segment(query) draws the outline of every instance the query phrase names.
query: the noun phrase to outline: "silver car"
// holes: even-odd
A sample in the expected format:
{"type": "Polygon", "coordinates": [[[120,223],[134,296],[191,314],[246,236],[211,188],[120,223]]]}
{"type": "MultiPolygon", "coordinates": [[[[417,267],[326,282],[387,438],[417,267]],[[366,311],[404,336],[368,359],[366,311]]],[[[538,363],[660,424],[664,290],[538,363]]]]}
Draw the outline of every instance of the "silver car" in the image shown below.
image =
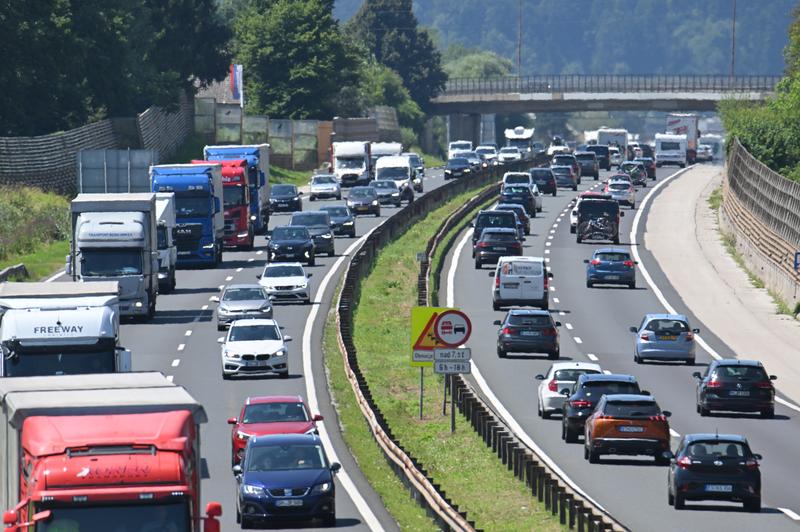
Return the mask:
{"type": "Polygon", "coordinates": [[[685,315],[669,314],[647,314],[639,325],[630,327],[630,331],[636,335],[634,350],[634,361],[641,364],[645,359],[669,361],[682,361],[689,365],[695,365],[695,334],[700,333],[699,329],[690,328],[688,320],[685,315]]]}
{"type": "Polygon", "coordinates": [[[331,174],[322,174],[312,176],[309,186],[309,196],[310,202],[320,198],[334,198],[338,200],[342,198],[340,185],[335,176],[331,174]]]}
{"type": "Polygon", "coordinates": [[[621,205],[628,205],[631,209],[635,209],[635,203],[636,199],[635,192],[635,188],[630,181],[618,180],[610,180],[606,185],[605,193],[608,194],[621,205]]]}
{"type": "Polygon", "coordinates": [[[267,263],[262,274],[258,275],[260,287],[266,290],[272,300],[276,302],[293,302],[310,303],[310,289],[308,280],[312,275],[306,273],[302,265],[298,262],[292,263],[267,263]]]}
{"type": "Polygon", "coordinates": [[[216,313],[217,317],[217,330],[224,330],[235,320],[251,318],[272,318],[273,312],[270,298],[266,290],[257,284],[234,284],[224,288],[221,295],[212,297],[212,301],[219,303],[216,313]]]}

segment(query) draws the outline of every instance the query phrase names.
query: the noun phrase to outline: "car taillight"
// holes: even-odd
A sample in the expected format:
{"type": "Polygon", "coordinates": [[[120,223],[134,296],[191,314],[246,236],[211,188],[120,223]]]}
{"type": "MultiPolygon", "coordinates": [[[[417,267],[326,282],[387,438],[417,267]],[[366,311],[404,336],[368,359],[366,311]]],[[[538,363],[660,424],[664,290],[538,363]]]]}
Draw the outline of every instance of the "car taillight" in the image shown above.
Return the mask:
{"type": "Polygon", "coordinates": [[[689,469],[691,466],[691,460],[688,456],[684,456],[680,458],[676,461],[676,462],[678,466],[679,467],[683,469],[689,469]]]}
{"type": "Polygon", "coordinates": [[[475,247],[482,248],[488,247],[488,243],[484,242],[478,242],[475,247]]]}
{"type": "Polygon", "coordinates": [[[513,248],[521,248],[522,244],[519,242],[515,242],[509,245],[509,246],[513,248]]]}
{"type": "Polygon", "coordinates": [[[706,387],[709,388],[720,388],[722,387],[722,383],[720,381],[716,380],[711,380],[706,383],[706,387]]]}
{"type": "Polygon", "coordinates": [[[596,266],[600,264],[602,262],[598,259],[592,259],[590,263],[591,265],[596,266]]]}
{"type": "Polygon", "coordinates": [[[548,328],[543,330],[542,334],[544,335],[542,336],[556,336],[558,331],[554,328],[548,328]]]}
{"type": "Polygon", "coordinates": [[[588,408],[592,406],[591,402],[590,401],[582,400],[571,400],[573,401],[569,401],[570,406],[574,407],[575,408],[588,408]]]}
{"type": "Polygon", "coordinates": [[[607,184],[604,188],[604,192],[607,193],[609,192],[609,188],[607,184]]]}
{"type": "Polygon", "coordinates": [[[773,385],[771,381],[767,380],[765,381],[760,381],[756,383],[756,387],[763,389],[772,389],[773,385]]]}
{"type": "Polygon", "coordinates": [[[557,392],[557,381],[554,379],[548,383],[548,390],[552,392],[557,392]]]}
{"type": "Polygon", "coordinates": [[[543,278],[543,288],[545,292],[546,293],[547,293],[549,289],[549,278],[547,274],[547,272],[545,272],[543,278]]]}
{"type": "Polygon", "coordinates": [[[640,339],[644,341],[648,341],[650,340],[649,335],[648,333],[644,333],[640,335],[640,339]]]}
{"type": "Polygon", "coordinates": [[[500,285],[500,279],[499,275],[496,275],[495,278],[495,288],[499,289],[500,285]]]}
{"type": "Polygon", "coordinates": [[[651,421],[657,421],[666,422],[666,416],[662,415],[655,415],[653,416],[649,416],[649,418],[647,418],[651,421]]]}
{"type": "Polygon", "coordinates": [[[623,262],[624,267],[633,268],[634,264],[633,261],[629,260],[627,260],[623,262]]]}
{"type": "Polygon", "coordinates": [[[753,458],[750,458],[746,460],[745,465],[748,470],[758,470],[759,466],[759,465],[758,461],[753,458]]]}
{"type": "Polygon", "coordinates": [[[515,328],[505,327],[504,327],[502,331],[502,334],[507,335],[511,335],[517,332],[515,328]]]}

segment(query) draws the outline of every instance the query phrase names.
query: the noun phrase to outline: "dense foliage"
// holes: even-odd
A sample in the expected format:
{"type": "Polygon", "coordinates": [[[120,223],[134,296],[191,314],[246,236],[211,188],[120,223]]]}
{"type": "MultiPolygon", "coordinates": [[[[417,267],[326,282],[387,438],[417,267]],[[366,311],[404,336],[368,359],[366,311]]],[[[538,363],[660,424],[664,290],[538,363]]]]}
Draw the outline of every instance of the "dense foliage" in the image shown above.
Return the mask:
{"type": "Polygon", "coordinates": [[[44,193],[36,189],[21,187],[0,186],[0,193],[5,199],[0,204],[0,239],[0,260],[34,251],[43,244],[68,239],[70,230],[69,200],[56,194],[44,193]]]}
{"type": "Polygon", "coordinates": [[[0,71],[0,135],[36,135],[79,126],[91,121],[110,116],[131,116],[154,104],[168,107],[177,103],[181,89],[192,90],[196,82],[204,83],[224,76],[228,63],[225,47],[229,37],[228,31],[216,15],[214,0],[54,0],[16,1],[5,2],[0,12],[0,48],[3,52],[3,66],[0,71]]]}

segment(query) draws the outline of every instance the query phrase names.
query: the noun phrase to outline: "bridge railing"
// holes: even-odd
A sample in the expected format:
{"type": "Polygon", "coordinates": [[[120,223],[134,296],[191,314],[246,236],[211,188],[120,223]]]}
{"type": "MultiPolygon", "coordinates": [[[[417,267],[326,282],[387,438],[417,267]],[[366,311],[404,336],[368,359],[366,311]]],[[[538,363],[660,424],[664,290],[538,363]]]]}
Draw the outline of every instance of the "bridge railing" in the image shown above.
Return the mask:
{"type": "Polygon", "coordinates": [[[773,91],[781,76],[744,76],[704,75],[534,75],[521,77],[477,78],[455,78],[449,80],[440,96],[457,95],[462,94],[584,92],[594,93],[613,92],[732,92],[773,91]]]}

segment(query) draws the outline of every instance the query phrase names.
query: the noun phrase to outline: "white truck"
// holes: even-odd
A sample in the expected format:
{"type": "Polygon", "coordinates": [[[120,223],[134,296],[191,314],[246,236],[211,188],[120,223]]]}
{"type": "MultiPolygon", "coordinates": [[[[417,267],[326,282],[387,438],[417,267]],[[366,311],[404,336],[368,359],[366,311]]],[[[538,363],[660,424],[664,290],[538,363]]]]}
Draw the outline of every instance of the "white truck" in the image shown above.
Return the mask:
{"type": "Polygon", "coordinates": [[[461,140],[457,140],[448,143],[448,159],[452,159],[457,152],[469,151],[473,151],[473,144],[471,141],[461,140]]]}
{"type": "Polygon", "coordinates": [[[177,247],[174,238],[174,232],[176,225],[175,194],[170,192],[156,192],[157,244],[159,265],[158,278],[159,292],[164,293],[174,291],[176,284],[177,247]]]}
{"type": "Polygon", "coordinates": [[[70,253],[67,258],[67,273],[76,282],[118,281],[120,286],[119,305],[121,315],[150,319],[155,315],[158,290],[158,258],[156,228],[156,195],[152,193],[133,193],[129,194],[79,194],[71,203],[71,217],[72,225],[70,253]]]}
{"type": "Polygon", "coordinates": [[[372,174],[371,143],[364,141],[348,141],[346,142],[334,142],[332,145],[332,162],[331,169],[335,176],[342,186],[346,186],[367,185],[372,178],[372,174]]]}
{"type": "Polygon", "coordinates": [[[413,201],[414,197],[414,189],[421,192],[422,182],[417,176],[408,156],[385,156],[380,158],[376,163],[376,179],[381,180],[393,180],[400,191],[401,198],[405,200],[413,201]]]}
{"type": "Polygon", "coordinates": [[[397,142],[373,142],[370,147],[373,173],[378,159],[385,156],[400,156],[402,153],[402,144],[397,142]]]}
{"type": "Polygon", "coordinates": [[[696,161],[696,157],[698,144],[699,130],[698,124],[699,120],[697,115],[685,113],[672,113],[667,115],[665,133],[676,135],[685,135],[686,139],[686,162],[693,165],[696,161]]]}
{"type": "Polygon", "coordinates": [[[0,310],[2,317],[0,324],[0,348],[2,352],[1,377],[131,372],[131,352],[119,345],[119,284],[114,282],[76,283],[72,282],[54,283],[35,282],[27,283],[0,283],[0,310]]]}
{"type": "Polygon", "coordinates": [[[521,126],[518,126],[512,129],[506,129],[504,132],[507,147],[517,147],[520,151],[523,160],[532,160],[535,154],[533,148],[533,137],[535,130],[534,128],[525,128],[521,126]]]}
{"type": "Polygon", "coordinates": [[[705,134],[700,137],[699,142],[701,144],[708,144],[711,148],[713,160],[725,159],[724,139],[721,135],[715,134],[705,134]]]}
{"type": "Polygon", "coordinates": [[[597,144],[600,145],[615,146],[619,148],[622,162],[623,161],[627,160],[628,135],[628,131],[624,129],[619,129],[603,127],[597,131],[597,144]]]}
{"type": "Polygon", "coordinates": [[[683,168],[687,165],[687,140],[686,135],[667,134],[657,133],[655,136],[655,152],[656,166],[659,167],[666,165],[676,165],[683,168]]]}

